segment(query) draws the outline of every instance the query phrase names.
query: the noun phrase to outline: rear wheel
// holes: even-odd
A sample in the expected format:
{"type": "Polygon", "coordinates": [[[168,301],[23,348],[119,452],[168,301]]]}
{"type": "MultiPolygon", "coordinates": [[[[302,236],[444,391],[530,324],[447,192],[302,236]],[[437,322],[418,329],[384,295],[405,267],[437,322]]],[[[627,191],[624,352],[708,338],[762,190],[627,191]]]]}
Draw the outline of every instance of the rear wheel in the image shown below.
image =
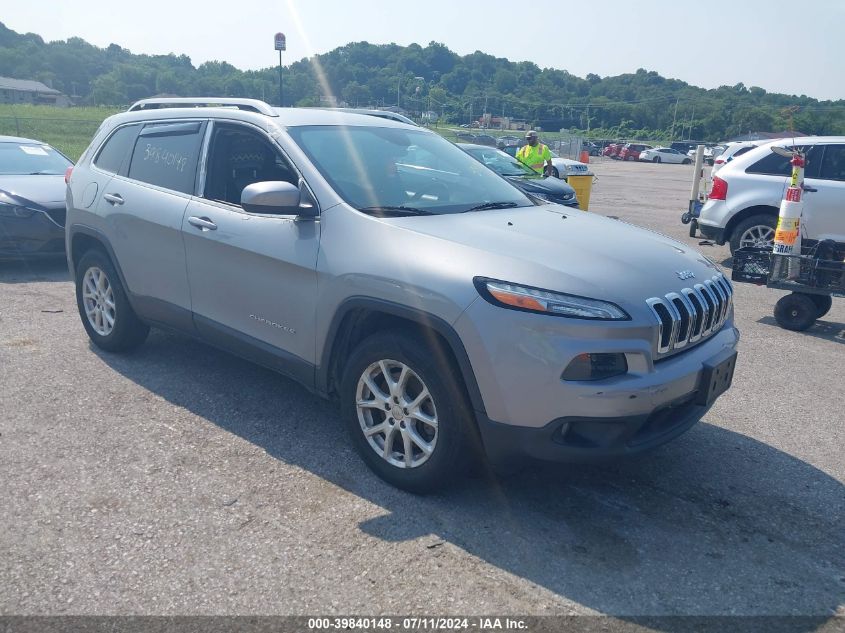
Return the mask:
{"type": "Polygon", "coordinates": [[[142,344],[148,335],[149,327],[141,321],[133,311],[114,267],[108,256],[102,251],[95,249],[87,251],[81,258],[76,270],[76,294],[79,313],[83,324],[91,340],[99,347],[107,351],[116,352],[128,351],[142,344]]]}
{"type": "Polygon", "coordinates": [[[811,296],[800,293],[792,293],[781,298],[776,304],[774,310],[774,316],[778,324],[785,329],[796,331],[803,331],[811,327],[817,318],[818,308],[811,296]]]}
{"type": "Polygon", "coordinates": [[[691,159],[687,158],[685,158],[684,160],[683,158],[682,164],[687,165],[691,164],[692,163],[691,159]]]}
{"type": "Polygon", "coordinates": [[[421,339],[400,329],[376,334],[366,339],[354,350],[347,363],[340,389],[343,417],[355,447],[368,466],[385,481],[399,488],[418,493],[428,492],[442,487],[461,474],[464,468],[474,462],[478,452],[474,429],[464,394],[451,378],[458,373],[443,353],[436,353],[421,339]]]}
{"type": "Polygon", "coordinates": [[[730,250],[732,254],[740,248],[751,247],[773,249],[775,231],[777,223],[777,216],[766,214],[757,214],[743,220],[733,229],[730,240],[730,250]]]}
{"type": "Polygon", "coordinates": [[[816,317],[817,319],[822,317],[828,313],[832,306],[832,296],[828,295],[815,295],[809,295],[810,297],[816,305],[817,309],[816,317]]]}

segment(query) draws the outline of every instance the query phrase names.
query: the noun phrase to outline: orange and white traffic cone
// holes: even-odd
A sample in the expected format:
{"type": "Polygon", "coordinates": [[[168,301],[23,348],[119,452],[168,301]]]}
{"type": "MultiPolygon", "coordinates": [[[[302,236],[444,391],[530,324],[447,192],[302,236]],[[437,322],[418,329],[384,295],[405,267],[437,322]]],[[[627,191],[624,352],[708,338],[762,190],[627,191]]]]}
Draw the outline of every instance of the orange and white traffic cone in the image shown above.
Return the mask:
{"type": "MultiPolygon", "coordinates": [[[[792,174],[790,182],[780,206],[777,228],[775,233],[773,251],[774,255],[801,255],[801,245],[800,222],[804,206],[802,198],[804,177],[805,157],[799,152],[795,152],[791,160],[792,168],[792,174]]],[[[800,269],[800,262],[796,260],[789,261],[787,278],[791,279],[797,277],[800,269]]],[[[777,265],[776,269],[783,270],[777,265]]]]}

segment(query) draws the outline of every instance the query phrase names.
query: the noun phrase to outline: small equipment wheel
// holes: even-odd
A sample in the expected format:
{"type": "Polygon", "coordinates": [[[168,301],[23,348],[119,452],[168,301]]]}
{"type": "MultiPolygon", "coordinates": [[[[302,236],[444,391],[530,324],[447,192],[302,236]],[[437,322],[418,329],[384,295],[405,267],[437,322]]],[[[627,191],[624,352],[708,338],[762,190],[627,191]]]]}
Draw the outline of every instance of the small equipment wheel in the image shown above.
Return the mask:
{"type": "Polygon", "coordinates": [[[819,295],[815,294],[810,296],[818,308],[816,315],[816,319],[819,319],[828,313],[832,306],[832,295],[819,295]]]}
{"type": "Polygon", "coordinates": [[[776,304],[774,310],[774,316],[778,324],[785,329],[796,331],[803,331],[812,326],[816,319],[819,309],[816,303],[810,295],[799,293],[792,293],[781,298],[776,304]]]}

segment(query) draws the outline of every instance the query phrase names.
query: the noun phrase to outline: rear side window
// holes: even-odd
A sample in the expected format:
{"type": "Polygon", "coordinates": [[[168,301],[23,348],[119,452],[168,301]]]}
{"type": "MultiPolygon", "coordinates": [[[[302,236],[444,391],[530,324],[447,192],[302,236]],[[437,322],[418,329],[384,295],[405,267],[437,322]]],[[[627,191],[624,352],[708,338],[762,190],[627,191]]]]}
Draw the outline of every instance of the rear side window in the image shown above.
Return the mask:
{"type": "Polygon", "coordinates": [[[133,151],[127,177],[182,193],[193,193],[194,189],[198,159],[201,147],[204,124],[200,122],[156,124],[145,126],[139,135],[133,151]]]}
{"type": "Polygon", "coordinates": [[[102,170],[112,173],[119,173],[124,160],[127,156],[131,148],[140,126],[136,125],[131,125],[118,128],[105,142],[94,161],[95,165],[102,170]]]}
{"type": "Polygon", "coordinates": [[[756,148],[756,146],[751,146],[747,147],[744,147],[737,150],[732,156],[728,157],[727,162],[729,162],[734,159],[746,153],[751,150],[756,148]]]}
{"type": "MultiPolygon", "coordinates": [[[[777,153],[771,152],[746,169],[746,173],[752,173],[779,176],[790,176],[792,172],[791,158],[778,155],[777,153]]],[[[813,146],[807,149],[805,171],[805,178],[813,178],[817,177],[819,167],[820,147],[813,146]]],[[[786,150],[792,150],[792,147],[787,147],[786,150]]]]}
{"type": "Polygon", "coordinates": [[[845,181],[845,145],[829,145],[824,148],[824,155],[821,164],[819,178],[828,180],[845,181]]]}

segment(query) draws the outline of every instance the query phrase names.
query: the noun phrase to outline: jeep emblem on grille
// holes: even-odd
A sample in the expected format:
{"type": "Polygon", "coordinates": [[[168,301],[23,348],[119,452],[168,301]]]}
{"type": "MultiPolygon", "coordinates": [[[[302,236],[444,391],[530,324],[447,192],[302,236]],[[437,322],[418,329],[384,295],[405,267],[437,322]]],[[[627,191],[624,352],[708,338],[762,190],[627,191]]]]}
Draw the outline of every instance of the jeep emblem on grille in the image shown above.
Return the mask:
{"type": "Polygon", "coordinates": [[[682,271],[676,271],[677,276],[682,280],[690,279],[695,277],[695,275],[692,271],[688,270],[684,270],[682,271]]]}

